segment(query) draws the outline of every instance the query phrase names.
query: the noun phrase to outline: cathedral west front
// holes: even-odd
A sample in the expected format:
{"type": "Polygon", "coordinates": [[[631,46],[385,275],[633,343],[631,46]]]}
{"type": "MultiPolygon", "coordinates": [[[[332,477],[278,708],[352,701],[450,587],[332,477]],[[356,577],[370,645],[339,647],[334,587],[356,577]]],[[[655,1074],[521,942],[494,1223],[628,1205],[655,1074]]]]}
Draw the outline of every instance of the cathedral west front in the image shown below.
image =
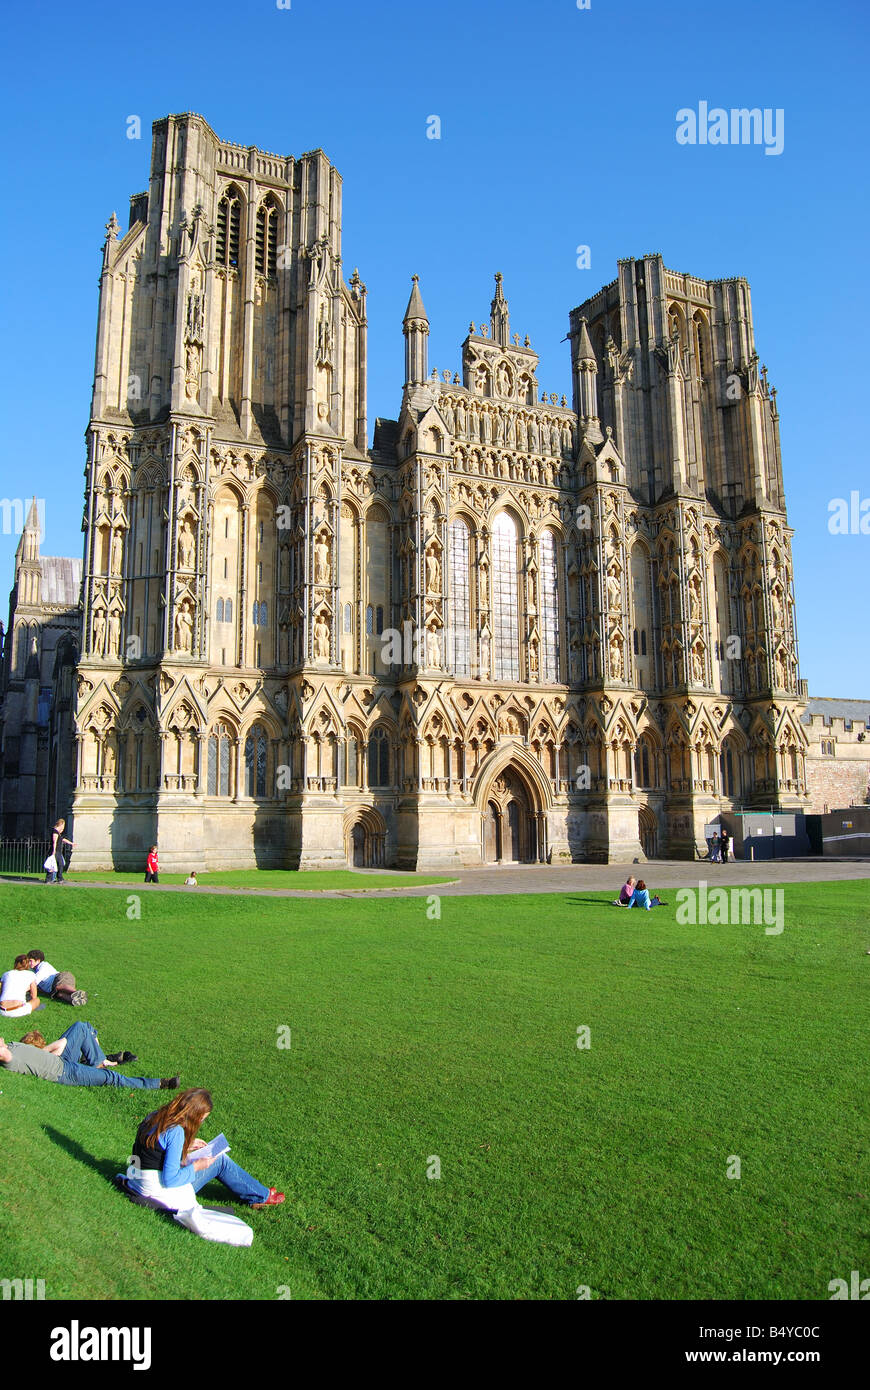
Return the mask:
{"type": "Polygon", "coordinates": [[[77,668],[73,813],[77,867],[138,867],[155,841],[164,869],[378,865],[433,869],[488,863],[693,857],[709,821],[735,807],[803,809],[806,781],[789,529],[785,508],[776,398],[756,351],[749,287],[743,278],[708,281],[667,269],[658,254],[619,261],[617,278],[569,314],[573,399],[542,391],[530,337],[512,330],[502,275],[496,274],[488,318],[471,322],[455,365],[429,366],[427,314],[416,275],[404,319],[405,379],[397,419],[377,418],[368,447],[365,283],[342,270],[340,176],[320,150],[291,159],[221,141],[201,117],[187,113],[155,123],[149,191],[133,196],[128,230],[111,218],[103,250],[93,398],[87,440],[81,651],[77,668]]]}

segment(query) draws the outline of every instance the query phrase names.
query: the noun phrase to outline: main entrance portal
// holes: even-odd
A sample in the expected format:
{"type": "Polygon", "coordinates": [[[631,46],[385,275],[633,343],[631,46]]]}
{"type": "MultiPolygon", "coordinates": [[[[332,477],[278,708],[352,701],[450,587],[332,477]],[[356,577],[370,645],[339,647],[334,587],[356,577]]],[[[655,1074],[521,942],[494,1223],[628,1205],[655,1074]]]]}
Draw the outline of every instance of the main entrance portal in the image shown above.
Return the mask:
{"type": "Polygon", "coordinates": [[[483,817],[483,862],[488,863],[523,863],[536,862],[544,857],[544,812],[535,804],[537,800],[525,780],[514,767],[509,767],[494,780],[490,788],[483,817]]]}

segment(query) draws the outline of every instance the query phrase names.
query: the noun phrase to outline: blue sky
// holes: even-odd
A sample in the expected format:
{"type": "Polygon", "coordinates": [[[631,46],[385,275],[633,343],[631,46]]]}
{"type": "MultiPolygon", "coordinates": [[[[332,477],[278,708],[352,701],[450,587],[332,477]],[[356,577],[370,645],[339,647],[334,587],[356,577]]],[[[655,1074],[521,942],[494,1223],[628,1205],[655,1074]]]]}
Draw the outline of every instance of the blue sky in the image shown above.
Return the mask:
{"type": "MultiPolygon", "coordinates": [[[[707,278],[744,274],[751,284],[758,350],[778,391],[787,500],[794,538],[801,669],[814,694],[870,698],[866,605],[870,536],[829,534],[829,501],[870,494],[864,412],[868,299],[865,255],[868,214],[866,101],[870,10],[862,0],[701,3],[697,0],[593,0],[585,11],[572,0],[431,0],[293,0],[288,10],[269,0],[104,7],[37,2],[7,10],[3,31],[15,64],[4,71],[5,193],[0,232],[5,267],[3,495],[46,497],[46,553],[80,554],[85,431],[91,390],[101,241],[113,208],[126,228],[129,195],[148,186],[151,122],[169,112],[198,110],[223,139],[291,155],[321,146],[344,177],[344,269],[358,267],[369,291],[369,419],[397,414],[403,376],[402,315],[416,271],[431,322],[430,365],[455,369],[468,322],[487,316],[494,270],[503,271],[514,331],[528,333],[540,357],[541,388],[570,394],[568,310],[615,276],[617,257],[661,251],[668,267],[707,278]],[[677,110],[712,106],[784,109],[784,150],[769,157],[760,146],[680,146],[675,139],[677,110]],[[441,117],[441,140],[425,137],[430,115],[441,117]],[[591,269],[576,268],[580,244],[591,247],[591,269]],[[130,115],[141,117],[142,139],[127,139],[130,115]]],[[[15,535],[0,535],[0,590],[11,584],[15,535]]]]}

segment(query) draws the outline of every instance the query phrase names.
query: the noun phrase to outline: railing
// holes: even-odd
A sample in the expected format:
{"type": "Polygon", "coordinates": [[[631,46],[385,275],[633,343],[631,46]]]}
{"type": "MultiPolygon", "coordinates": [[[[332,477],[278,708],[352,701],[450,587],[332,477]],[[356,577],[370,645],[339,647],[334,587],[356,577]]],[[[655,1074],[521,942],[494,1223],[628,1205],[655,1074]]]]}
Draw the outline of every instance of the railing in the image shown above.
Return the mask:
{"type": "Polygon", "coordinates": [[[0,839],[0,873],[15,874],[42,874],[44,862],[49,852],[47,839],[24,838],[15,840],[9,839],[0,839]]]}

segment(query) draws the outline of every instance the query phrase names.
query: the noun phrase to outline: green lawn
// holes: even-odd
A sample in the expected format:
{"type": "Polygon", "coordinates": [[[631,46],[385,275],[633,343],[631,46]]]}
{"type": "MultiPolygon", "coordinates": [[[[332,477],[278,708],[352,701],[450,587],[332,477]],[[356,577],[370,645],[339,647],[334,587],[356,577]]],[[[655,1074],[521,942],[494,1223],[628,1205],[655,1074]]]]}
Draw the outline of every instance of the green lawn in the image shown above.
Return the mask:
{"type": "MultiPolygon", "coordinates": [[[[351,890],[364,892],[441,884],[452,880],[442,876],[430,876],[408,872],[359,873],[352,870],[317,871],[255,870],[216,871],[198,874],[198,888],[204,890],[210,887],[228,887],[270,889],[291,889],[295,891],[351,890]]],[[[121,885],[144,884],[144,872],[100,870],[78,872],[73,869],[68,876],[69,882],[104,883],[121,885]]],[[[160,884],[184,884],[188,873],[162,873],[158,876],[160,884]]],[[[6,878],[26,877],[35,879],[35,875],[11,874],[6,878]]]]}
{"type": "MultiPolygon", "coordinates": [[[[56,966],[72,968],[92,998],[83,1011],[52,1004],[37,1017],[50,1037],[82,1015],[97,1023],[106,1049],[132,1048],[144,1073],[182,1072],[182,1084],[208,1086],[216,1103],[203,1135],[226,1131],[235,1159],[288,1196],[282,1208],[249,1214],[256,1235],[250,1251],[206,1244],[165,1216],[132,1206],[107,1181],[126,1161],[135,1127],[154,1103],[154,1093],[72,1089],[0,1072],[3,1155],[0,1183],[0,1277],[45,1278],[47,1298],[273,1299],[283,1287],[296,1299],[570,1299],[585,1285],[594,1299],[827,1298],[830,1280],[870,1268],[867,1081],[870,884],[786,885],[784,932],[769,937],[760,926],[679,926],[674,906],[649,913],[619,911],[595,893],[441,899],[441,920],[427,918],[426,897],[356,901],[143,894],[141,920],[128,920],[124,891],[45,891],[0,884],[4,960],[38,945],[56,966]],[[732,1155],[742,1162],[740,1180],[725,1176],[732,1155]],[[576,1047],[581,1025],[591,1028],[591,1047],[576,1047]],[[280,1029],[290,1027],[293,1046],[279,1050],[280,1029]],[[442,1177],[426,1178],[437,1155],[442,1177]]],[[[32,1020],[6,1020],[6,1038],[20,1038],[32,1020]]]]}

